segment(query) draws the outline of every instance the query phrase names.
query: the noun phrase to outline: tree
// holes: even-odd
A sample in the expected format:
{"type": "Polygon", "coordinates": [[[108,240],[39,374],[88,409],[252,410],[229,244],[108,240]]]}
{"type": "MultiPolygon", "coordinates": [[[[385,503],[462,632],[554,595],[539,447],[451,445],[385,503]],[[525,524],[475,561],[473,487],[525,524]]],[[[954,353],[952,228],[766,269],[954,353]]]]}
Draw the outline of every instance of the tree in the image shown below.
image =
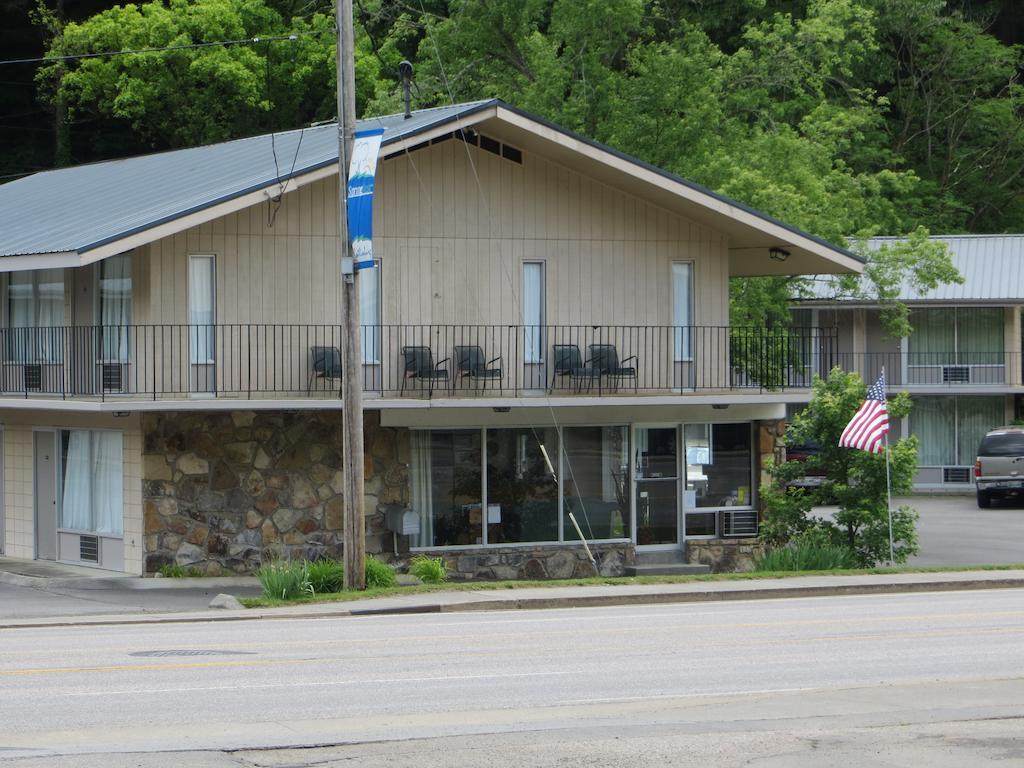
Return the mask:
{"type": "MultiPolygon", "coordinates": [[[[871,567],[889,558],[888,515],[885,455],[838,447],[841,434],[866,397],[866,386],[857,373],[846,373],[837,368],[830,373],[828,379],[815,378],[812,398],[807,408],[796,414],[786,433],[786,442],[791,445],[815,443],[821,451],[803,462],[789,462],[770,467],[771,481],[760,488],[766,512],[760,535],[771,545],[784,545],[795,537],[813,530],[825,536],[833,543],[850,549],[862,567],[871,567]],[[810,471],[823,472],[825,478],[821,487],[793,489],[787,486],[810,471]],[[811,515],[813,508],[826,503],[836,503],[839,509],[831,519],[811,515]]],[[[909,493],[917,466],[917,437],[902,438],[888,446],[892,491],[894,495],[909,493]]],[[[907,505],[892,511],[895,561],[901,563],[918,551],[915,524],[917,513],[907,505]]],[[[911,403],[908,395],[901,393],[888,401],[890,421],[909,414],[911,403]]]]}

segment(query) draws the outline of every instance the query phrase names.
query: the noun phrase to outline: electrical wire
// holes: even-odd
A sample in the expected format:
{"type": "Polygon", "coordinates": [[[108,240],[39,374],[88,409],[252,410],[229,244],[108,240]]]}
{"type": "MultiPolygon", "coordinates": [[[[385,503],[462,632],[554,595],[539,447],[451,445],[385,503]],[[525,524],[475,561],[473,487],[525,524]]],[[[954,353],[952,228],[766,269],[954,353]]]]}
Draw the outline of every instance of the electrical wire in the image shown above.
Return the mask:
{"type": "Polygon", "coordinates": [[[313,37],[327,34],[336,35],[336,29],[327,29],[296,32],[280,35],[258,36],[238,39],[135,49],[77,54],[70,54],[16,59],[0,60],[0,65],[17,64],[45,64],[59,62],[173,51],[244,45],[257,45],[261,43],[282,41],[295,42],[301,37],[313,37]]]}

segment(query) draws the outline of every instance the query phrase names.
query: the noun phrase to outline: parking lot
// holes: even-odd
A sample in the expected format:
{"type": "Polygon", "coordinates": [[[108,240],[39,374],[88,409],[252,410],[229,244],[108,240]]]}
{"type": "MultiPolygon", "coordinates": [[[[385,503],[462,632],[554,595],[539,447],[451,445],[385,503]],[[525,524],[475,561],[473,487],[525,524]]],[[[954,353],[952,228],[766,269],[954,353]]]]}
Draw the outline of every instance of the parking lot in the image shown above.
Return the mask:
{"type": "Polygon", "coordinates": [[[931,566],[950,566],[992,564],[1024,564],[1024,501],[994,502],[991,510],[978,509],[974,495],[919,495],[911,497],[894,499],[894,506],[910,505],[919,512],[918,530],[920,554],[908,560],[907,565],[931,566]]]}

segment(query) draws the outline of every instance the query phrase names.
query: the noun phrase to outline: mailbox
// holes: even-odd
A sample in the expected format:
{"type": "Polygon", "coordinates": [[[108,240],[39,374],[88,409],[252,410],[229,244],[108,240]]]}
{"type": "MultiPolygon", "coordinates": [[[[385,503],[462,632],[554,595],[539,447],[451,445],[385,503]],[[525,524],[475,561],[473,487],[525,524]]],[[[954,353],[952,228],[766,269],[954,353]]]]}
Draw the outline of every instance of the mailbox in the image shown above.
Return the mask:
{"type": "Polygon", "coordinates": [[[419,516],[414,510],[406,510],[399,508],[393,508],[386,511],[385,521],[387,529],[396,534],[403,535],[418,535],[420,532],[420,521],[419,516]]]}

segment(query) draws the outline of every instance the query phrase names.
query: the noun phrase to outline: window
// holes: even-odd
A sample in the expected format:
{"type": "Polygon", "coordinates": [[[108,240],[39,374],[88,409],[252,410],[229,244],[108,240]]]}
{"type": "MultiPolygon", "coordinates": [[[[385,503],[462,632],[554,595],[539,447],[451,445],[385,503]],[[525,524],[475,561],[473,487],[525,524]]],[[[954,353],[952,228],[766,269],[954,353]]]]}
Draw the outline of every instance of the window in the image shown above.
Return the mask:
{"type": "Polygon", "coordinates": [[[564,465],[563,529],[565,541],[575,540],[577,536],[568,515],[572,511],[586,538],[591,539],[610,539],[625,538],[630,535],[629,453],[628,428],[623,426],[563,427],[564,465]]]}
{"type": "Polygon", "coordinates": [[[62,430],[60,434],[62,493],[59,519],[62,528],[79,531],[121,536],[123,532],[123,472],[122,433],[112,431],[62,430]]]}
{"type": "Polygon", "coordinates": [[[688,262],[673,262],[672,267],[672,324],[674,328],[674,350],[676,362],[692,360],[692,335],[693,331],[692,300],[692,284],[693,264],[688,262]]]}
{"type": "Polygon", "coordinates": [[[129,252],[110,257],[100,262],[98,282],[99,314],[101,329],[101,359],[108,362],[127,362],[129,354],[129,327],[132,322],[132,257],[129,252]]]}
{"type": "Polygon", "coordinates": [[[479,545],[483,543],[482,506],[482,443],[480,430],[433,430],[412,432],[412,464],[410,471],[413,509],[417,511],[421,519],[419,547],[466,545],[479,545]]]}
{"type": "Polygon", "coordinates": [[[206,364],[213,363],[215,359],[215,260],[213,256],[203,255],[191,255],[189,261],[189,309],[191,363],[196,364],[206,364]]]}
{"type": "Polygon", "coordinates": [[[360,324],[362,328],[362,359],[365,364],[375,364],[380,363],[381,330],[381,264],[380,259],[374,259],[375,265],[373,269],[364,269],[360,271],[358,283],[359,287],[360,309],[360,324]]]}
{"type": "Polygon", "coordinates": [[[487,540],[490,544],[531,542],[558,541],[558,485],[555,465],[558,455],[557,431],[553,428],[519,429],[490,429],[486,431],[487,495],[486,502],[487,540]]]}
{"type": "Polygon", "coordinates": [[[9,274],[8,293],[8,327],[15,330],[9,335],[8,354],[11,359],[20,362],[56,362],[62,360],[63,348],[60,329],[64,324],[64,273],[62,269],[45,269],[26,272],[13,272],[9,274]]]}
{"type": "Polygon", "coordinates": [[[552,427],[495,429],[414,431],[410,472],[413,507],[420,515],[421,529],[417,544],[421,547],[472,546],[580,540],[567,516],[572,511],[587,539],[621,539],[630,537],[629,454],[629,429],[624,426],[592,427],[566,427],[563,431],[565,456],[560,456],[559,431],[552,427]],[[565,477],[560,477],[560,467],[564,467],[565,477]],[[560,527],[560,507],[564,518],[560,527]]]}
{"type": "Polygon", "coordinates": [[[523,267],[523,298],[522,305],[523,323],[525,327],[525,341],[524,348],[526,363],[542,363],[544,358],[544,326],[546,321],[545,304],[545,271],[543,262],[524,262],[523,267]]]}
{"type": "Polygon", "coordinates": [[[908,339],[909,365],[915,366],[960,365],[1004,365],[1004,347],[1003,308],[937,308],[913,310],[909,318],[913,331],[908,339]]]}
{"type": "MultiPolygon", "coordinates": [[[[698,508],[752,507],[752,434],[750,423],[724,423],[720,424],[687,424],[684,429],[686,460],[686,490],[692,492],[693,504],[698,508]]],[[[686,536],[713,536],[717,533],[716,512],[687,512],[686,517],[686,536]]]]}
{"type": "Polygon", "coordinates": [[[973,466],[977,448],[984,433],[1005,423],[1005,409],[1004,398],[1000,396],[944,396],[921,396],[912,398],[913,405],[909,418],[909,431],[919,439],[918,460],[920,466],[973,466]]]}

